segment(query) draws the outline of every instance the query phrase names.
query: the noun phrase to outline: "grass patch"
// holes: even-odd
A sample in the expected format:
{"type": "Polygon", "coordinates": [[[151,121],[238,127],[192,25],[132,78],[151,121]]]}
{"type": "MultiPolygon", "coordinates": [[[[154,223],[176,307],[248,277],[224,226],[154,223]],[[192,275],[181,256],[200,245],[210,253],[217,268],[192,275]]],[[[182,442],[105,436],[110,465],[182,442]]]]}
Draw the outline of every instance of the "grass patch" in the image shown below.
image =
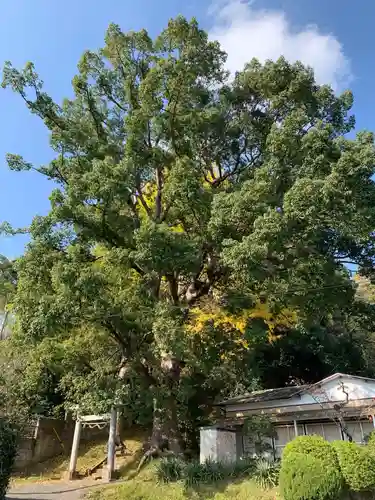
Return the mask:
{"type": "MultiPolygon", "coordinates": [[[[70,457],[69,455],[64,453],[60,455],[39,463],[31,465],[23,472],[16,472],[13,476],[13,483],[59,480],[63,479],[68,469],[70,457]]],[[[90,442],[83,443],[80,447],[77,463],[77,470],[80,474],[84,474],[87,469],[91,467],[103,457],[104,459],[106,442],[104,441],[90,442]]]]}

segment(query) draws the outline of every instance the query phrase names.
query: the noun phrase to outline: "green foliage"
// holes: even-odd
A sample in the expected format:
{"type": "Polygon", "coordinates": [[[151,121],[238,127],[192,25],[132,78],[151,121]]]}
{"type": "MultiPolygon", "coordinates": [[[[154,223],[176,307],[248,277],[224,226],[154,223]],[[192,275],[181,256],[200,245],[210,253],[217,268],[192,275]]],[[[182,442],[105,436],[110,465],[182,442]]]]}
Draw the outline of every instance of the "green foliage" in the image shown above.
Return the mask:
{"type": "Polygon", "coordinates": [[[189,487],[196,485],[213,483],[225,480],[230,478],[247,477],[251,476],[253,474],[255,463],[253,460],[243,460],[233,463],[214,462],[209,460],[202,464],[197,461],[191,461],[186,464],[184,475],[185,485],[189,487]]]}
{"type": "MultiPolygon", "coordinates": [[[[103,411],[115,403],[135,402],[124,409],[141,408],[146,396],[164,406],[158,415],[168,433],[196,435],[198,424],[209,420],[211,404],[238,384],[248,387],[258,377],[267,386],[267,370],[253,361],[262,357],[262,348],[270,344],[269,329],[272,318],[247,318],[230,325],[207,319],[198,333],[190,328],[196,310],[207,308],[236,311],[244,304],[255,304],[260,297],[275,316],[283,309],[291,310],[301,330],[330,330],[330,337],[363,359],[361,351],[351,350],[355,321],[349,321],[355,302],[355,288],[343,260],[351,260],[369,275],[375,259],[373,232],[375,225],[375,153],[372,133],[360,133],[352,139],[346,134],[354,127],[351,92],[336,96],[331,87],[316,85],[312,71],[299,63],[289,64],[284,58],[263,64],[253,60],[229,82],[225,68],[226,55],[195,22],[178,16],[154,39],[145,31],[124,33],[117,24],[109,25],[101,50],[85,52],[80,60],[71,98],[57,104],[46,92],[32,62],[21,71],[6,63],[3,74],[3,87],[9,87],[23,99],[30,112],[40,117],[49,131],[54,158],[47,166],[34,166],[14,152],[6,157],[10,168],[26,176],[31,168],[56,183],[48,216],[34,218],[30,227],[31,241],[25,253],[15,264],[17,288],[12,307],[18,320],[12,340],[17,366],[26,366],[24,378],[17,378],[18,397],[29,405],[53,412],[56,406],[80,407],[82,411],[103,411]]],[[[322,353],[322,347],[300,334],[307,352],[322,353]]],[[[274,327],[272,342],[295,326],[274,327]]],[[[341,357],[341,352],[325,361],[321,353],[322,372],[341,357]]],[[[148,404],[142,417],[146,420],[152,407],[148,404]]]]}
{"type": "Polygon", "coordinates": [[[373,431],[367,436],[366,443],[367,444],[369,449],[373,452],[375,452],[375,431],[373,431]]]}
{"type": "Polygon", "coordinates": [[[256,476],[256,480],[265,487],[272,487],[276,484],[277,472],[277,466],[269,463],[269,467],[265,467],[262,463],[258,465],[256,461],[248,459],[239,461],[232,463],[214,462],[209,460],[202,464],[197,460],[187,462],[179,458],[171,457],[166,457],[158,462],[156,469],[156,474],[158,481],[166,483],[179,481],[183,481],[186,487],[196,486],[202,484],[209,484],[233,478],[256,476]]]}
{"type": "Polygon", "coordinates": [[[367,491],[375,489],[375,458],[369,446],[360,446],[354,442],[334,441],[332,445],[337,454],[342,475],[348,488],[353,491],[367,491]]]}
{"type": "Polygon", "coordinates": [[[278,485],[280,470],[280,464],[276,462],[271,462],[267,460],[263,459],[258,459],[255,463],[255,467],[253,472],[252,477],[263,489],[272,488],[278,485]]]}
{"type": "Polygon", "coordinates": [[[168,457],[160,460],[157,465],[156,470],[156,476],[158,481],[163,483],[167,483],[179,481],[183,479],[185,471],[186,466],[186,462],[181,459],[177,457],[168,457]]]}
{"type": "Polygon", "coordinates": [[[337,500],[340,496],[342,489],[342,480],[339,468],[324,461],[323,457],[319,458],[312,453],[308,454],[296,451],[290,451],[282,457],[280,476],[280,487],[282,496],[286,500],[337,500]]]}
{"type": "Polygon", "coordinates": [[[310,456],[321,461],[325,464],[333,469],[339,469],[339,463],[335,451],[332,447],[331,444],[322,437],[317,435],[313,435],[309,436],[300,436],[287,443],[283,451],[282,460],[287,459],[289,455],[296,454],[302,454],[310,456]]]}
{"type": "Polygon", "coordinates": [[[13,426],[8,421],[3,418],[0,418],[0,500],[5,500],[6,491],[7,491],[10,480],[12,470],[16,456],[17,448],[17,432],[13,426]]]}
{"type": "Polygon", "coordinates": [[[208,483],[213,483],[221,481],[228,477],[232,469],[228,467],[228,465],[223,463],[207,461],[203,464],[201,464],[197,461],[194,461],[187,464],[185,474],[185,483],[187,487],[195,485],[203,484],[208,483]]]}
{"type": "Polygon", "coordinates": [[[273,425],[271,421],[268,417],[260,415],[261,416],[252,416],[245,419],[244,426],[244,432],[247,435],[250,442],[254,447],[255,453],[260,455],[263,453],[273,448],[271,444],[267,443],[267,439],[275,437],[275,430],[273,425]]]}

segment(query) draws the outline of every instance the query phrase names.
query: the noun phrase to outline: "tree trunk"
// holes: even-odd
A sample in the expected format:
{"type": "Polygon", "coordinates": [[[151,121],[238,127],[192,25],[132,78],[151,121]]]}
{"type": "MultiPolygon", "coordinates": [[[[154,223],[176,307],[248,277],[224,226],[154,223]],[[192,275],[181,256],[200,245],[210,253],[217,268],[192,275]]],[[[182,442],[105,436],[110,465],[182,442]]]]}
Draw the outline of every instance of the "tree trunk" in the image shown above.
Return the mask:
{"type": "Polygon", "coordinates": [[[157,448],[161,452],[168,450],[175,454],[181,454],[183,449],[182,444],[182,438],[178,427],[177,406],[175,398],[172,395],[167,398],[163,399],[163,408],[159,403],[158,399],[154,397],[153,424],[153,428],[150,443],[151,447],[157,448]]]}
{"type": "Polygon", "coordinates": [[[124,427],[124,419],[121,410],[117,411],[116,429],[115,442],[116,446],[120,449],[122,455],[125,455],[126,451],[126,446],[124,443],[123,435],[124,427]]]}
{"type": "Polygon", "coordinates": [[[168,454],[179,455],[183,453],[182,438],[178,424],[177,402],[175,395],[179,383],[182,363],[169,354],[164,353],[161,358],[160,363],[160,370],[158,380],[154,379],[155,383],[153,387],[155,392],[153,400],[153,427],[148,449],[142,458],[138,467],[138,472],[147,459],[153,457],[159,457],[164,454],[168,454]]]}
{"type": "Polygon", "coordinates": [[[182,440],[181,434],[178,427],[177,406],[175,398],[171,396],[162,399],[163,405],[159,405],[159,399],[154,396],[153,403],[153,426],[151,438],[148,444],[148,448],[145,452],[139,464],[137,471],[139,471],[147,460],[169,454],[172,455],[181,455],[183,451],[182,440]]]}

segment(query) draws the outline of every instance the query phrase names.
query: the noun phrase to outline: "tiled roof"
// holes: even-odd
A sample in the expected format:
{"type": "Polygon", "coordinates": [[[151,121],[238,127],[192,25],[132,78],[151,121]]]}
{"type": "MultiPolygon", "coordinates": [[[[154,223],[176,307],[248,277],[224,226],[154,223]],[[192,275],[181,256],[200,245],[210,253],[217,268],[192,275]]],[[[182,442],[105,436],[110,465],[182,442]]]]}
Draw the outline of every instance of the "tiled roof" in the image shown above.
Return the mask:
{"type": "Polygon", "coordinates": [[[303,385],[299,386],[293,386],[257,391],[230,399],[220,402],[219,405],[229,405],[236,404],[253,403],[257,403],[275,400],[285,399],[289,399],[298,394],[308,387],[307,385],[303,385]]]}
{"type": "Polygon", "coordinates": [[[252,403],[259,403],[277,400],[289,399],[299,394],[308,390],[314,391],[314,388],[319,387],[333,380],[343,378],[347,378],[365,381],[366,382],[375,382],[375,379],[353,375],[340,373],[336,373],[329,376],[319,382],[309,385],[291,386],[279,388],[262,390],[246,394],[233,398],[219,402],[216,406],[222,406],[252,403]]]}

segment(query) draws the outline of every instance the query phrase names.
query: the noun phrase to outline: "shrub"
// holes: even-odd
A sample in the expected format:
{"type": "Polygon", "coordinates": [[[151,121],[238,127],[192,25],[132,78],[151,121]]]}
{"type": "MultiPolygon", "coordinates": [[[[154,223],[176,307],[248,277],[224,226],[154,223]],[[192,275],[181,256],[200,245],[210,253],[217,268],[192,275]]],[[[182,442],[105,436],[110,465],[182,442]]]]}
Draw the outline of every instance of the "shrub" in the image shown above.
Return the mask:
{"type": "Polygon", "coordinates": [[[190,487],[190,486],[207,483],[213,483],[227,479],[232,478],[251,476],[253,474],[255,461],[252,459],[247,460],[243,460],[232,463],[213,462],[209,460],[202,464],[197,461],[192,461],[187,463],[184,469],[184,478],[186,486],[190,487]]]}
{"type": "Polygon", "coordinates": [[[342,474],[348,488],[354,491],[367,491],[375,488],[375,458],[368,447],[369,446],[361,446],[352,442],[336,441],[332,443],[332,445],[336,452],[342,474]]]}
{"type": "Polygon", "coordinates": [[[202,483],[213,483],[225,479],[228,475],[228,468],[225,464],[218,462],[214,462],[209,460],[202,464],[197,461],[193,461],[188,463],[185,470],[185,481],[187,486],[196,485],[202,483]]]}
{"type": "Polygon", "coordinates": [[[17,449],[17,434],[13,426],[4,419],[0,419],[0,500],[4,500],[7,489],[9,485],[10,478],[16,455],[17,449]]]}
{"type": "Polygon", "coordinates": [[[366,439],[366,442],[369,447],[369,449],[370,447],[372,452],[375,452],[375,431],[373,431],[369,433],[366,439]]]}
{"type": "Polygon", "coordinates": [[[279,477],[280,467],[279,463],[271,462],[264,459],[260,459],[256,461],[255,467],[253,473],[253,477],[256,482],[264,489],[271,488],[277,486],[279,477]]]}
{"type": "Polygon", "coordinates": [[[156,476],[159,482],[167,483],[171,482],[175,482],[183,479],[185,470],[186,464],[182,459],[174,457],[168,457],[160,460],[156,467],[156,476]]]}
{"type": "Polygon", "coordinates": [[[230,472],[230,476],[235,477],[248,477],[252,475],[256,466],[257,460],[253,458],[244,458],[239,460],[232,464],[228,464],[227,466],[230,472]]]}
{"type": "Polygon", "coordinates": [[[339,469],[338,459],[336,453],[331,444],[320,436],[314,435],[309,436],[301,436],[294,439],[285,446],[282,457],[283,461],[289,454],[299,453],[312,456],[314,458],[320,459],[326,464],[334,468],[339,469]]]}
{"type": "MultiPolygon", "coordinates": [[[[209,460],[202,464],[196,460],[188,462],[176,457],[168,457],[160,460],[156,466],[156,476],[159,482],[164,483],[176,482],[184,480],[187,486],[209,483],[213,483],[230,478],[244,477],[253,475],[255,470],[256,462],[254,459],[246,459],[231,463],[215,462],[209,460]]],[[[268,476],[271,477],[271,468],[268,472],[268,476]]],[[[267,478],[264,478],[264,484],[267,484],[267,478]]],[[[267,476],[266,471],[263,476],[267,476]]]]}
{"type": "Polygon", "coordinates": [[[339,469],[333,465],[329,465],[327,461],[317,457],[312,453],[291,452],[290,450],[283,456],[280,473],[280,485],[282,497],[286,500],[335,500],[339,498],[342,490],[342,478],[339,469]]]}

